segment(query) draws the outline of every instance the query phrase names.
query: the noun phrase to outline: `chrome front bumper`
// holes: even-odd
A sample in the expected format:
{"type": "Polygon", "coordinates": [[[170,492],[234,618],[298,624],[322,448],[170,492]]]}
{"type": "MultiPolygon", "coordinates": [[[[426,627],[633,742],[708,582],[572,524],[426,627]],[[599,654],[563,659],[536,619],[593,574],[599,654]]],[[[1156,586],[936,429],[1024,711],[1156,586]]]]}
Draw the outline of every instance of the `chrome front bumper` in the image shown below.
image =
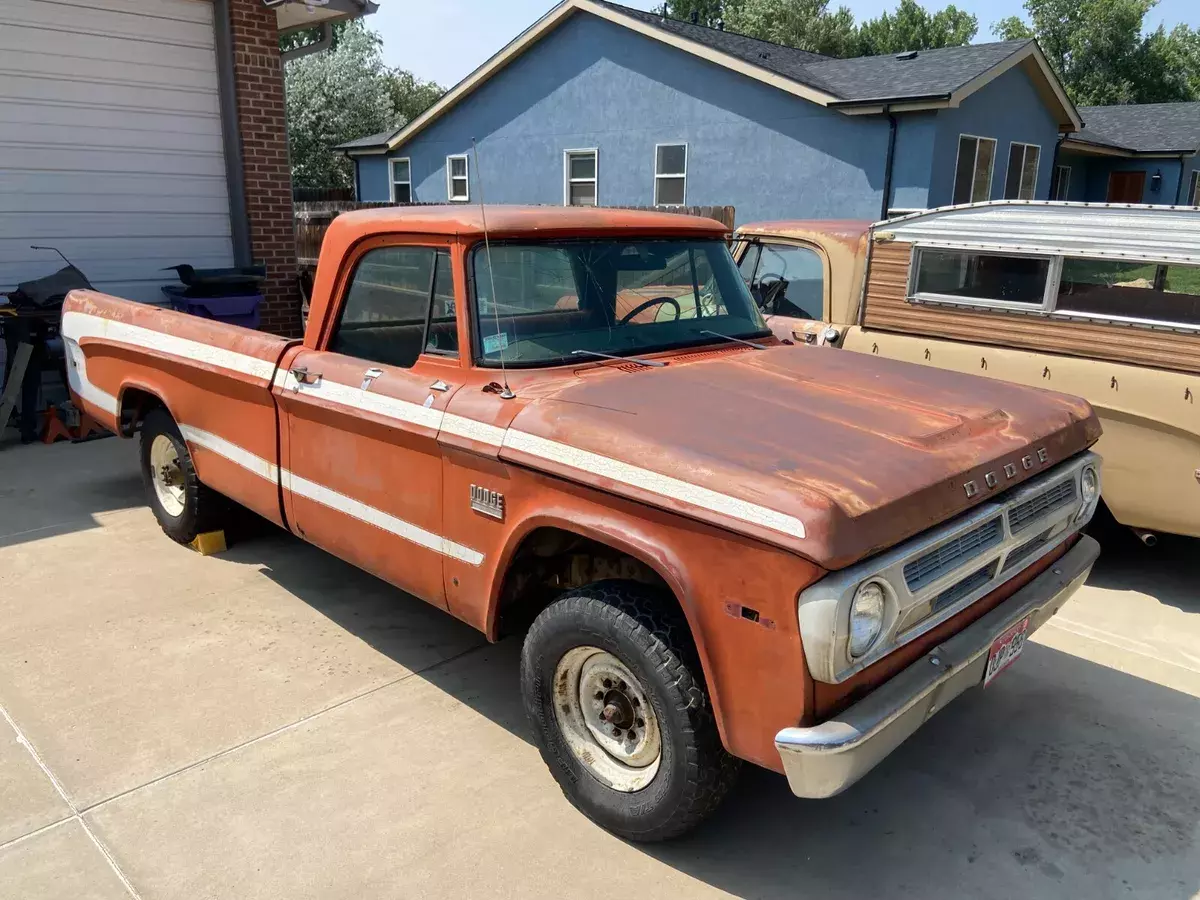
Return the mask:
{"type": "Polygon", "coordinates": [[[1100,552],[1099,543],[1084,534],[1069,552],[990,612],[938,646],[838,716],[817,726],[784,728],[774,739],[794,795],[817,799],[836,795],[865,775],[946,704],[971,687],[982,684],[991,643],[1012,625],[1031,615],[1031,633],[1047,621],[1084,582],[1100,552]]]}

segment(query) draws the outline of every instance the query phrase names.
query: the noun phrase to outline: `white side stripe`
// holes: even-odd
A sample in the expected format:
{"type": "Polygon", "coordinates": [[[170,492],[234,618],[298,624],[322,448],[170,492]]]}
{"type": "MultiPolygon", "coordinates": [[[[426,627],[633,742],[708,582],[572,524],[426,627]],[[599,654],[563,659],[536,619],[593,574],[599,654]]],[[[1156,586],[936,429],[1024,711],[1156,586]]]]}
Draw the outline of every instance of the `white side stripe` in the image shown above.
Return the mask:
{"type": "Polygon", "coordinates": [[[446,412],[443,418],[441,430],[448,433],[498,447],[503,445],[506,429],[446,412]]]}
{"type": "Polygon", "coordinates": [[[247,375],[269,382],[275,369],[274,363],[212,345],[85,313],[69,311],[63,314],[61,332],[63,336],[76,341],[87,338],[100,338],[132,345],[247,375]]]}
{"type": "Polygon", "coordinates": [[[805,524],[795,517],[668,476],[531,434],[509,429],[504,440],[505,447],[558,463],[579,471],[603,477],[659,495],[799,538],[805,538],[805,524]]]}
{"type": "Polygon", "coordinates": [[[180,423],[178,427],[185,441],[205,448],[252,472],[262,478],[275,483],[279,477],[279,470],[276,465],[219,436],[197,428],[180,423]]]}
{"type": "Polygon", "coordinates": [[[284,488],[314,501],[389,532],[418,545],[475,566],[481,565],[484,558],[483,554],[346,496],[329,488],[283,470],[281,474],[284,488]]]}
{"type": "Polygon", "coordinates": [[[76,341],[66,337],[64,344],[68,364],[67,371],[69,385],[82,399],[115,416],[118,414],[118,402],[116,397],[104,391],[88,379],[85,354],[76,341]]]}
{"type": "Polygon", "coordinates": [[[278,469],[274,464],[219,436],[191,426],[180,425],[180,431],[187,442],[208,449],[273,484],[278,478],[285,489],[400,537],[410,542],[474,566],[478,566],[485,560],[482,553],[424,529],[324,486],[300,477],[285,469],[278,469]]]}
{"type": "MultiPolygon", "coordinates": [[[[299,384],[289,371],[276,371],[273,363],[206,344],[95,316],[71,311],[64,314],[62,332],[69,346],[81,338],[101,337],[240,372],[270,382],[280,388],[349,408],[473,440],[498,448],[505,447],[703,509],[803,539],[806,533],[803,523],[793,516],[669,476],[529,433],[507,429],[323,378],[315,384],[299,384]]],[[[416,543],[445,540],[339,494],[341,505],[326,504],[391,531],[395,529],[379,522],[398,523],[396,533],[416,543]],[[363,515],[347,511],[344,504],[359,504],[363,515]],[[416,529],[411,537],[403,529],[416,529]]],[[[88,381],[83,353],[72,353],[79,363],[69,369],[73,387],[80,396],[112,414],[117,414],[117,400],[88,381]]],[[[254,471],[267,460],[245,458],[246,451],[227,443],[225,449],[209,448],[254,471]]],[[[447,555],[455,556],[458,548],[473,558],[481,554],[448,542],[447,555]]]]}
{"type": "Polygon", "coordinates": [[[429,428],[435,431],[440,428],[443,415],[441,411],[418,404],[322,378],[314,384],[300,382],[289,372],[281,371],[275,375],[274,383],[282,389],[328,402],[367,412],[397,421],[429,428]]]}

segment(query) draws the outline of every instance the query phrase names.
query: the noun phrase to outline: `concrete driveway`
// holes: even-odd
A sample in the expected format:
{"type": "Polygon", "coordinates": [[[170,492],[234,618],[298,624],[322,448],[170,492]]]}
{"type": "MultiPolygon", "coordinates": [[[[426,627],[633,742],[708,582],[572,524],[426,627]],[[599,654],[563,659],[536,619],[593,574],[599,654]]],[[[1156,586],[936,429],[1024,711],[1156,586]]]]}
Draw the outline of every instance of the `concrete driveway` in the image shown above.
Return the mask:
{"type": "Polygon", "coordinates": [[[1200,543],[1169,539],[1153,551],[1127,545],[1108,554],[1088,585],[992,687],[964,695],[859,785],[830,802],[797,801],[779,776],[751,768],[715,819],[684,841],[648,847],[625,844],[589,823],[565,802],[529,741],[517,689],[518,642],[489,646],[467,626],[282,533],[268,532],[206,559],[165,539],[142,501],[134,443],[108,439],[86,444],[0,449],[0,896],[7,898],[199,898],[549,897],[802,897],[827,898],[1200,897],[1200,543]]]}

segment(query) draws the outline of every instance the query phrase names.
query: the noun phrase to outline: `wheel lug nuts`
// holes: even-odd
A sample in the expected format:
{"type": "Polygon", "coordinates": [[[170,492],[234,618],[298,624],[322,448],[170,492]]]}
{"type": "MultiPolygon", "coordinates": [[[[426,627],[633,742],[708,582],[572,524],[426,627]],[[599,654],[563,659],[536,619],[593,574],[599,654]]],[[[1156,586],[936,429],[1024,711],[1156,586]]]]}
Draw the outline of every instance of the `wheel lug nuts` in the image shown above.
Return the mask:
{"type": "Polygon", "coordinates": [[[621,730],[615,726],[612,730],[612,732],[614,737],[619,737],[621,734],[621,730]]]}
{"type": "Polygon", "coordinates": [[[633,697],[632,700],[632,704],[635,708],[640,706],[640,701],[637,697],[633,697]]]}
{"type": "Polygon", "coordinates": [[[604,699],[604,693],[601,691],[597,691],[594,696],[595,700],[599,701],[604,699]]]}
{"type": "Polygon", "coordinates": [[[606,689],[612,687],[612,681],[610,678],[606,678],[603,680],[603,684],[606,689]]]}
{"type": "Polygon", "coordinates": [[[644,720],[641,718],[637,718],[635,723],[636,727],[644,727],[644,720]]]}
{"type": "Polygon", "coordinates": [[[626,690],[626,684],[623,680],[618,682],[618,689],[623,691],[626,690]]]}

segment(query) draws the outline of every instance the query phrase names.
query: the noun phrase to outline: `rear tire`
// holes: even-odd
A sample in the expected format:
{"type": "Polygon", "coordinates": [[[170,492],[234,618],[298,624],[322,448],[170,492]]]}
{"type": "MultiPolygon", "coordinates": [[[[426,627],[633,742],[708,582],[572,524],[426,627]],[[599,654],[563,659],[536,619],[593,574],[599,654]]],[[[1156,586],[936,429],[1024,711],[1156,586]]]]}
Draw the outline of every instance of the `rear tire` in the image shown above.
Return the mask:
{"type": "Polygon", "coordinates": [[[573,590],[547,607],[533,623],[524,642],[521,665],[522,695],[541,755],[569,801],[592,820],[620,837],[645,842],[669,839],[689,831],[713,812],[733,785],[741,763],[723,748],[688,626],[672,599],[635,582],[605,581],[573,590]]]}
{"type": "Polygon", "coordinates": [[[227,505],[223,496],[201,483],[196,473],[191,455],[175,421],[163,407],[152,409],[146,416],[141,427],[141,467],[149,505],[164,532],[178,543],[189,544],[200,534],[220,529],[227,505]]]}

